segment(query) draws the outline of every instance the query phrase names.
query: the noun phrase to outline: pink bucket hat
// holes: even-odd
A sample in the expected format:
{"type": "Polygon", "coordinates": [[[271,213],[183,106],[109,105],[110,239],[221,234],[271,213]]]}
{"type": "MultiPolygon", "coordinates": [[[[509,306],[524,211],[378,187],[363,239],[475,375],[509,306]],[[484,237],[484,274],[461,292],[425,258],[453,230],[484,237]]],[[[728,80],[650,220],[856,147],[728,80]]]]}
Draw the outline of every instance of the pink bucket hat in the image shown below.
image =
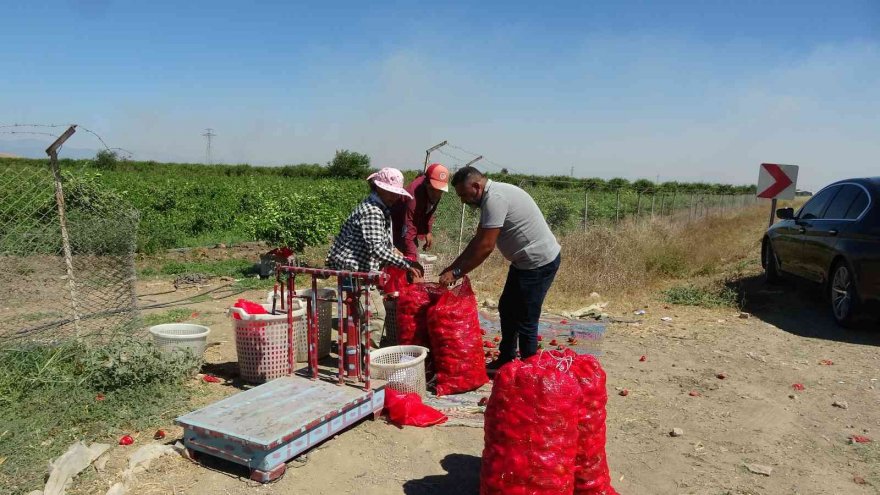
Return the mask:
{"type": "Polygon", "coordinates": [[[399,170],[386,167],[368,176],[367,180],[372,182],[378,187],[389,192],[407,197],[408,198],[412,198],[409,192],[404,189],[403,184],[404,180],[403,175],[399,170]]]}

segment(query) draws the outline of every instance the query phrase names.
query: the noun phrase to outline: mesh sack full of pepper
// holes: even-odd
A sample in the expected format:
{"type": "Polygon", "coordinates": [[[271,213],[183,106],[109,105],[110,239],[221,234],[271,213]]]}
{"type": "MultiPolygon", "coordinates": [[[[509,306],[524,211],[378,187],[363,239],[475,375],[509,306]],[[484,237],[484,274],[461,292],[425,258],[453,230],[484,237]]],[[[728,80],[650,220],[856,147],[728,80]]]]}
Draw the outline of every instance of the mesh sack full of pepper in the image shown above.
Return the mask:
{"type": "Polygon", "coordinates": [[[433,362],[437,380],[435,390],[438,396],[468,392],[476,389],[489,381],[486,369],[478,311],[477,299],[466,276],[461,285],[453,289],[445,291],[428,311],[428,326],[433,362]]]}
{"type": "Polygon", "coordinates": [[[438,283],[418,283],[408,285],[401,289],[397,301],[396,312],[397,334],[399,345],[417,345],[430,348],[427,317],[429,308],[438,300],[444,290],[438,283]]]}
{"type": "Polygon", "coordinates": [[[556,351],[542,351],[524,361],[514,361],[504,365],[496,376],[485,413],[485,445],[482,457],[480,495],[542,495],[573,494],[575,462],[578,445],[578,417],[583,405],[578,380],[567,370],[573,360],[556,351]]]}
{"type": "Polygon", "coordinates": [[[408,271],[399,267],[391,266],[387,266],[382,269],[384,276],[381,277],[377,285],[383,294],[389,294],[398,293],[403,290],[409,285],[408,276],[408,271]]]}
{"type": "Polygon", "coordinates": [[[574,360],[569,372],[578,380],[584,402],[578,420],[579,441],[575,465],[575,495],[615,495],[618,493],[612,488],[606,453],[606,405],[607,401],[606,374],[597,359],[590,355],[579,355],[567,348],[564,354],[574,360]]]}

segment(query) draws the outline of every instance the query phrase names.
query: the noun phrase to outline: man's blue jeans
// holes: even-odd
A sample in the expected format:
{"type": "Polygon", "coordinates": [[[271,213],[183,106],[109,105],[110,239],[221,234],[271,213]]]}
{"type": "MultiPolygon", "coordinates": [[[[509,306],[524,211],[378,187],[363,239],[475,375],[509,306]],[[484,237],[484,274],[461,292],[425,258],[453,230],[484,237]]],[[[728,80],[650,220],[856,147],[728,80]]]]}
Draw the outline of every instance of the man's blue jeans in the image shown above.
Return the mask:
{"type": "Polygon", "coordinates": [[[517,342],[522,360],[537,353],[537,337],[538,325],[544,300],[560,265],[560,255],[555,260],[543,266],[529,270],[523,270],[510,266],[505,286],[499,301],[499,308],[502,339],[500,346],[500,362],[503,364],[516,358],[517,342]]]}

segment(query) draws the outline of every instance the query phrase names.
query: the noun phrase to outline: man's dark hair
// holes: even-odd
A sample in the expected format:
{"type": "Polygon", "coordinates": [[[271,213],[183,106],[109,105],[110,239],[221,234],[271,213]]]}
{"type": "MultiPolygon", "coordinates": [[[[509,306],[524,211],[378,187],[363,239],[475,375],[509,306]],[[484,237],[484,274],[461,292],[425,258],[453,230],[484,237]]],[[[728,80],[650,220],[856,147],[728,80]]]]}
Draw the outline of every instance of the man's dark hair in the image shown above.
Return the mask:
{"type": "Polygon", "coordinates": [[[467,166],[460,169],[453,175],[452,180],[452,186],[454,187],[468,180],[485,178],[484,174],[474,167],[471,166],[467,166]]]}

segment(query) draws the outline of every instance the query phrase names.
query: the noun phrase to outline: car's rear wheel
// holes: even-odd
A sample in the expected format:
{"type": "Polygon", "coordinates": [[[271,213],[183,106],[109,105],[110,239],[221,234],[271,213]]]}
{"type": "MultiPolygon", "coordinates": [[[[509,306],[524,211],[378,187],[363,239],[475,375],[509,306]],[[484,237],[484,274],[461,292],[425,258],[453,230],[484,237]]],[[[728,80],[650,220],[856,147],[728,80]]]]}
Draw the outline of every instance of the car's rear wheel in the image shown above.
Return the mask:
{"type": "Polygon", "coordinates": [[[769,283],[776,283],[780,281],[781,277],[779,270],[779,265],[777,257],[769,239],[768,239],[763,243],[762,262],[764,267],[766,280],[769,283]]]}
{"type": "Polygon", "coordinates": [[[844,327],[849,327],[853,325],[858,308],[858,300],[853,273],[849,266],[845,261],[841,260],[836,263],[833,268],[829,280],[829,291],[832,313],[837,323],[844,327]]]}

